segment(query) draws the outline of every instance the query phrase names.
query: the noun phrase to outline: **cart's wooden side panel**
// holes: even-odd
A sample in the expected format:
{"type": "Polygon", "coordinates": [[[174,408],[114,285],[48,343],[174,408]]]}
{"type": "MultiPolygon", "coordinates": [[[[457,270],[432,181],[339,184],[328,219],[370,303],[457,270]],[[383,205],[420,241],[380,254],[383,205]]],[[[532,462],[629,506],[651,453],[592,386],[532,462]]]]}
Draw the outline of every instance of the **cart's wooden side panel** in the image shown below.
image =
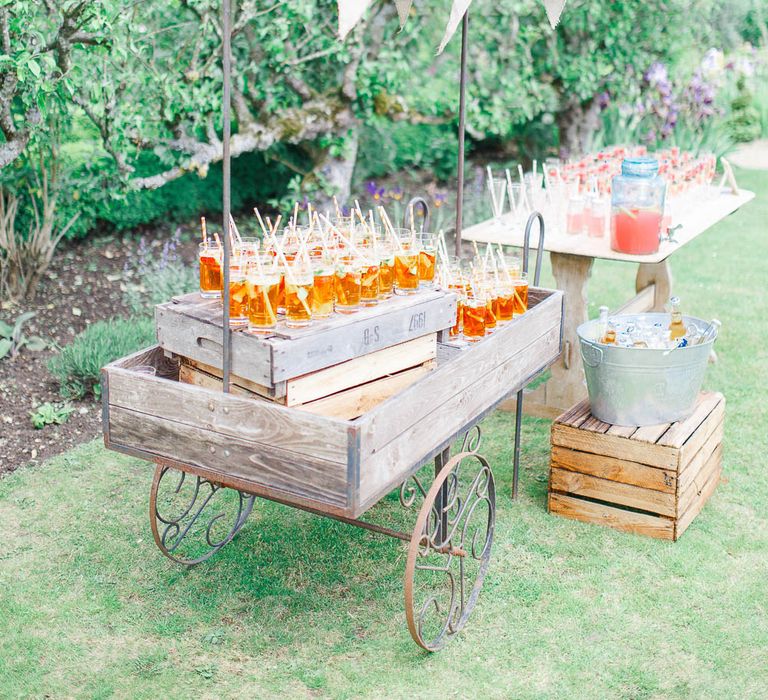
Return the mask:
{"type": "Polygon", "coordinates": [[[346,466],[278,449],[265,449],[253,443],[212,431],[150,415],[113,406],[110,410],[110,440],[112,446],[136,446],[148,452],[221,473],[224,477],[234,477],[243,481],[265,486],[291,494],[341,507],[347,505],[346,466]]]}
{"type": "Polygon", "coordinates": [[[439,447],[447,436],[457,432],[488,408],[522,386],[536,371],[545,369],[559,355],[561,342],[562,293],[556,292],[539,302],[537,313],[523,316],[467,352],[463,352],[412,387],[394,397],[360,419],[361,437],[361,453],[359,503],[358,513],[362,512],[384,494],[402,482],[412,468],[413,454],[426,454],[439,447]]]}
{"type": "MultiPolygon", "coordinates": [[[[164,458],[202,469],[225,484],[235,479],[239,488],[247,487],[261,494],[268,492],[283,501],[326,506],[341,514],[347,513],[353,497],[348,470],[348,426],[345,422],[303,413],[267,402],[256,401],[131,371],[130,367],[120,366],[124,359],[104,369],[109,389],[105,412],[105,438],[110,448],[151,459],[164,458]]],[[[163,361],[162,350],[157,349],[142,357],[158,362],[163,361]]]]}

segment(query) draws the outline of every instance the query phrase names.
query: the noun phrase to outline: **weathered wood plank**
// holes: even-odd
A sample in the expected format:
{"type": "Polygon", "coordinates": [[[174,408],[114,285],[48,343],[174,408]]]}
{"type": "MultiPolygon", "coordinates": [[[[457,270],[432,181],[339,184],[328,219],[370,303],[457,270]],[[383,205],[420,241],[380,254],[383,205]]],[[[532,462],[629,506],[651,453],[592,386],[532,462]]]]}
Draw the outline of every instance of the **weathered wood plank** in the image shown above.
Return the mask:
{"type": "Polygon", "coordinates": [[[602,421],[590,414],[584,422],[578,427],[582,430],[603,434],[607,432],[612,425],[602,421]]]}
{"type": "Polygon", "coordinates": [[[612,425],[609,429],[606,434],[620,437],[629,438],[636,432],[637,428],[633,426],[626,426],[612,425]]]}
{"type": "Polygon", "coordinates": [[[287,406],[307,403],[406,369],[415,367],[435,358],[437,353],[436,333],[432,333],[386,348],[310,374],[287,381],[287,406]]]}
{"type": "Polygon", "coordinates": [[[197,427],[216,431],[222,434],[294,452],[297,456],[306,455],[346,464],[347,460],[347,424],[334,419],[301,413],[266,401],[256,401],[145,375],[137,375],[116,366],[108,370],[110,383],[110,402],[115,406],[159,416],[197,427]]]}
{"type": "Polygon", "coordinates": [[[676,525],[675,539],[678,539],[689,526],[702,509],[714,492],[721,479],[722,469],[720,464],[712,474],[707,482],[702,488],[696,499],[691,504],[688,509],[679,518],[676,525]]]}
{"type": "Polygon", "coordinates": [[[722,394],[710,392],[702,392],[692,413],[686,420],[673,423],[665,434],[660,437],[657,444],[670,446],[680,448],[686,441],[697,429],[706,418],[712,413],[717,404],[724,400],[722,394]]]}
{"type": "Polygon", "coordinates": [[[155,455],[221,471],[248,482],[271,487],[338,506],[347,505],[347,466],[304,455],[298,460],[296,453],[264,446],[207,429],[200,428],[112,405],[110,409],[110,438],[112,443],[142,449],[155,455]]]}
{"type": "Polygon", "coordinates": [[[584,431],[580,429],[554,423],[552,429],[552,444],[590,453],[623,459],[661,468],[676,471],[678,467],[678,450],[671,446],[657,445],[631,440],[608,433],[603,434],[584,431]]]}
{"type": "Polygon", "coordinates": [[[588,399],[584,399],[573,406],[567,411],[557,417],[556,422],[574,427],[578,427],[584,423],[590,415],[590,405],[588,399]]]}
{"type": "Polygon", "coordinates": [[[711,431],[707,439],[694,456],[687,464],[683,465],[683,470],[680,474],[678,481],[678,493],[681,494],[685,491],[702,469],[714,451],[722,441],[724,433],[724,420],[721,419],[720,423],[711,431]]]}
{"type": "Polygon", "coordinates": [[[507,356],[499,366],[482,370],[480,376],[455,374],[451,370],[439,377],[440,368],[360,419],[362,450],[360,497],[361,512],[405,479],[421,456],[430,454],[444,443],[446,437],[456,433],[490,407],[518,388],[534,374],[547,366],[559,351],[560,331],[557,326],[523,347],[519,352],[507,356]],[[400,417],[401,421],[396,430],[396,437],[383,444],[382,435],[376,431],[379,423],[367,421],[371,416],[376,414],[387,419],[386,425],[391,425],[388,419],[400,417]],[[411,402],[433,395],[436,399],[429,404],[431,410],[425,414],[410,412],[411,402]],[[451,391],[442,393],[450,381],[451,391]],[[462,376],[466,381],[473,376],[474,382],[461,382],[462,376]]]}
{"type": "Polygon", "coordinates": [[[675,493],[666,493],[612,481],[558,468],[552,468],[550,472],[550,490],[558,492],[588,497],[672,517],[675,516],[675,493]]]}
{"type": "Polygon", "coordinates": [[[599,456],[554,445],[551,452],[551,462],[553,467],[582,473],[600,478],[672,494],[676,493],[677,483],[677,478],[674,470],[665,470],[626,460],[612,457],[599,456]]]}
{"type": "MultiPolygon", "coordinates": [[[[245,378],[234,375],[230,375],[230,384],[262,397],[285,405],[285,395],[286,387],[285,383],[281,383],[275,387],[266,387],[245,378]]],[[[223,380],[223,371],[210,365],[185,357],[180,359],[182,367],[185,366],[196,369],[203,373],[217,378],[223,380]]],[[[220,388],[223,383],[223,381],[216,386],[220,388]]],[[[185,373],[185,376],[190,377],[190,373],[185,373]]]]}
{"type": "Polygon", "coordinates": [[[611,312],[611,316],[630,314],[638,314],[648,312],[654,305],[656,285],[652,283],[644,288],[634,297],[623,304],[614,311],[611,312]]]}
{"type": "MultiPolygon", "coordinates": [[[[483,396],[500,398],[518,387],[509,382],[493,387],[490,375],[497,367],[508,362],[510,357],[517,356],[521,367],[521,379],[529,376],[531,370],[550,363],[559,352],[560,328],[562,316],[562,292],[552,292],[532,310],[498,329],[494,334],[469,348],[462,349],[451,362],[438,367],[434,373],[398,395],[394,406],[393,399],[380,405],[361,419],[361,436],[364,462],[368,455],[374,454],[407,430],[434,412],[436,408],[460,395],[469,394],[469,387],[484,379],[474,391],[479,392],[481,405],[483,396]],[[538,356],[533,350],[534,346],[539,348],[538,356]],[[542,337],[547,339],[539,344],[542,337]]],[[[460,413],[456,420],[461,423],[471,419],[471,412],[465,411],[462,402],[455,402],[460,413]]],[[[474,397],[465,399],[464,403],[478,404],[474,397]]]]}
{"type": "Polygon", "coordinates": [[[700,425],[696,432],[685,441],[680,450],[680,470],[684,469],[701,447],[724,420],[726,403],[724,399],[721,395],[722,400],[717,403],[712,411],[700,425]]]}
{"type": "Polygon", "coordinates": [[[554,514],[588,523],[605,525],[621,531],[664,539],[674,539],[674,522],[668,518],[638,513],[557,493],[549,493],[549,512],[554,514]]]}
{"type": "Polygon", "coordinates": [[[655,425],[638,427],[631,435],[631,439],[634,440],[655,444],[661,436],[665,434],[670,427],[671,423],[666,423],[655,425]]]}
{"type": "Polygon", "coordinates": [[[319,415],[330,416],[347,420],[351,420],[361,415],[417,381],[434,369],[435,362],[429,361],[416,367],[399,372],[391,376],[378,379],[305,404],[295,406],[296,410],[319,415]]]}
{"type": "Polygon", "coordinates": [[[699,498],[711,478],[713,473],[721,471],[722,457],[722,444],[718,444],[698,473],[684,491],[680,493],[677,510],[679,514],[684,513],[688,510],[695,500],[699,498]]]}
{"type": "MultiPolygon", "coordinates": [[[[374,316],[351,314],[343,326],[335,326],[327,329],[311,328],[313,332],[287,339],[274,338],[269,341],[272,345],[272,383],[286,380],[303,375],[425,335],[433,334],[442,329],[452,326],[455,321],[457,298],[455,294],[431,293],[423,297],[419,294],[406,305],[374,316]]],[[[386,309],[387,304],[383,303],[380,308],[386,309]]]]}

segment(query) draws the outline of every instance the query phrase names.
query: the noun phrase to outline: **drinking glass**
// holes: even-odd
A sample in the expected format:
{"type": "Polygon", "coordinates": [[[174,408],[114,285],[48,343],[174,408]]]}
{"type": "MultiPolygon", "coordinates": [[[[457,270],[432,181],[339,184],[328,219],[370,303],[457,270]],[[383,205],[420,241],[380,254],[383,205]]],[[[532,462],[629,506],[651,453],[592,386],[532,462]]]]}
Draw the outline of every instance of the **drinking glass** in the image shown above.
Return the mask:
{"type": "Polygon", "coordinates": [[[362,269],[359,259],[349,251],[339,257],[336,264],[335,292],[336,296],[335,308],[337,312],[347,314],[356,312],[360,306],[362,287],[362,269]]]}
{"type": "Polygon", "coordinates": [[[335,267],[333,259],[328,255],[312,255],[313,281],[313,288],[311,309],[313,318],[327,318],[332,314],[336,298],[335,285],[335,267]]]}
{"type": "Polygon", "coordinates": [[[387,299],[392,297],[394,288],[394,273],[395,263],[394,246],[391,240],[383,240],[376,243],[376,247],[379,263],[379,299],[387,299]]]}
{"type": "Polygon", "coordinates": [[[229,303],[230,323],[233,325],[245,325],[248,320],[248,314],[249,300],[246,279],[246,264],[244,260],[240,258],[236,258],[229,264],[229,303]]]}
{"type": "Polygon", "coordinates": [[[419,253],[418,274],[420,286],[430,288],[434,287],[435,273],[435,266],[437,254],[437,233],[421,232],[416,234],[416,238],[419,248],[419,253]]]}
{"type": "Polygon", "coordinates": [[[293,328],[298,328],[308,326],[312,318],[311,308],[314,279],[313,269],[309,261],[297,258],[293,263],[289,263],[285,273],[285,291],[286,325],[293,328]]]}
{"type": "Polygon", "coordinates": [[[221,257],[221,248],[215,244],[207,242],[201,242],[198,247],[200,293],[203,298],[221,298],[222,290],[221,257]]]}
{"type": "Polygon", "coordinates": [[[395,231],[399,241],[399,246],[395,253],[395,290],[401,294],[414,294],[419,288],[419,245],[416,236],[409,230],[400,229],[395,231]]]}
{"type": "Polygon", "coordinates": [[[258,261],[254,259],[249,261],[246,273],[246,279],[248,299],[248,331],[252,333],[266,333],[277,326],[277,305],[282,273],[273,263],[273,259],[271,255],[258,254],[258,261]]]}
{"type": "Polygon", "coordinates": [[[469,296],[465,296],[463,300],[463,335],[466,340],[470,342],[475,342],[486,336],[486,304],[484,299],[469,296]]]}
{"type": "Polygon", "coordinates": [[[528,277],[527,273],[520,273],[520,276],[514,280],[514,297],[515,301],[514,308],[514,316],[522,315],[528,310],[528,277]]]}

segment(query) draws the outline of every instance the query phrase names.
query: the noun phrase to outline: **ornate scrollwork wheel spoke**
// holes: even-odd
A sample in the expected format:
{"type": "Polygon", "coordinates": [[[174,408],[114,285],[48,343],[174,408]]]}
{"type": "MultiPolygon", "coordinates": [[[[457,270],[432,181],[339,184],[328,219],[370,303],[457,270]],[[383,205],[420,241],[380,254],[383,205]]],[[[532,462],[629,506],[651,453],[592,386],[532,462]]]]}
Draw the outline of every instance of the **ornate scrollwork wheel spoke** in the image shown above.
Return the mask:
{"type": "Polygon", "coordinates": [[[150,494],[150,522],[153,536],[158,547],[165,556],[178,563],[190,566],[203,562],[232,540],[243,525],[253,509],[255,497],[245,493],[228,489],[204,478],[173,469],[163,464],[157,464],[150,494]],[[174,476],[178,477],[173,487],[170,483],[174,476]]]}
{"type": "Polygon", "coordinates": [[[457,454],[442,468],[425,497],[410,541],[405,576],[405,603],[408,628],[415,642],[428,651],[437,651],[465,625],[475,606],[490,559],[495,521],[495,488],[493,476],[487,461],[473,450],[457,454]]]}

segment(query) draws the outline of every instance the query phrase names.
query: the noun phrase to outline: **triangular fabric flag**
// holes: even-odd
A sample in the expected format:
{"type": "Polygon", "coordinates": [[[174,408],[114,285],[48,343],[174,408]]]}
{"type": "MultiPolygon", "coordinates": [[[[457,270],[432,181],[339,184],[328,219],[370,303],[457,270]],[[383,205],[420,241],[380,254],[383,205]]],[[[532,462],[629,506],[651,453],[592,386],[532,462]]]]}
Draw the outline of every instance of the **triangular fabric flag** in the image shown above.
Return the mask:
{"type": "Polygon", "coordinates": [[[565,5],[566,0],[543,0],[548,19],[553,30],[554,30],[558,23],[563,9],[565,5]]]}
{"type": "Polygon", "coordinates": [[[402,29],[409,15],[410,10],[412,5],[412,0],[395,0],[395,3],[400,23],[401,30],[402,29]]]}
{"type": "Polygon", "coordinates": [[[448,23],[443,37],[440,43],[437,53],[442,53],[445,47],[454,34],[471,4],[472,0],[453,0],[448,23]]]}
{"type": "Polygon", "coordinates": [[[372,0],[338,0],[339,28],[339,35],[342,40],[353,29],[362,17],[364,13],[372,3],[372,0]]]}

